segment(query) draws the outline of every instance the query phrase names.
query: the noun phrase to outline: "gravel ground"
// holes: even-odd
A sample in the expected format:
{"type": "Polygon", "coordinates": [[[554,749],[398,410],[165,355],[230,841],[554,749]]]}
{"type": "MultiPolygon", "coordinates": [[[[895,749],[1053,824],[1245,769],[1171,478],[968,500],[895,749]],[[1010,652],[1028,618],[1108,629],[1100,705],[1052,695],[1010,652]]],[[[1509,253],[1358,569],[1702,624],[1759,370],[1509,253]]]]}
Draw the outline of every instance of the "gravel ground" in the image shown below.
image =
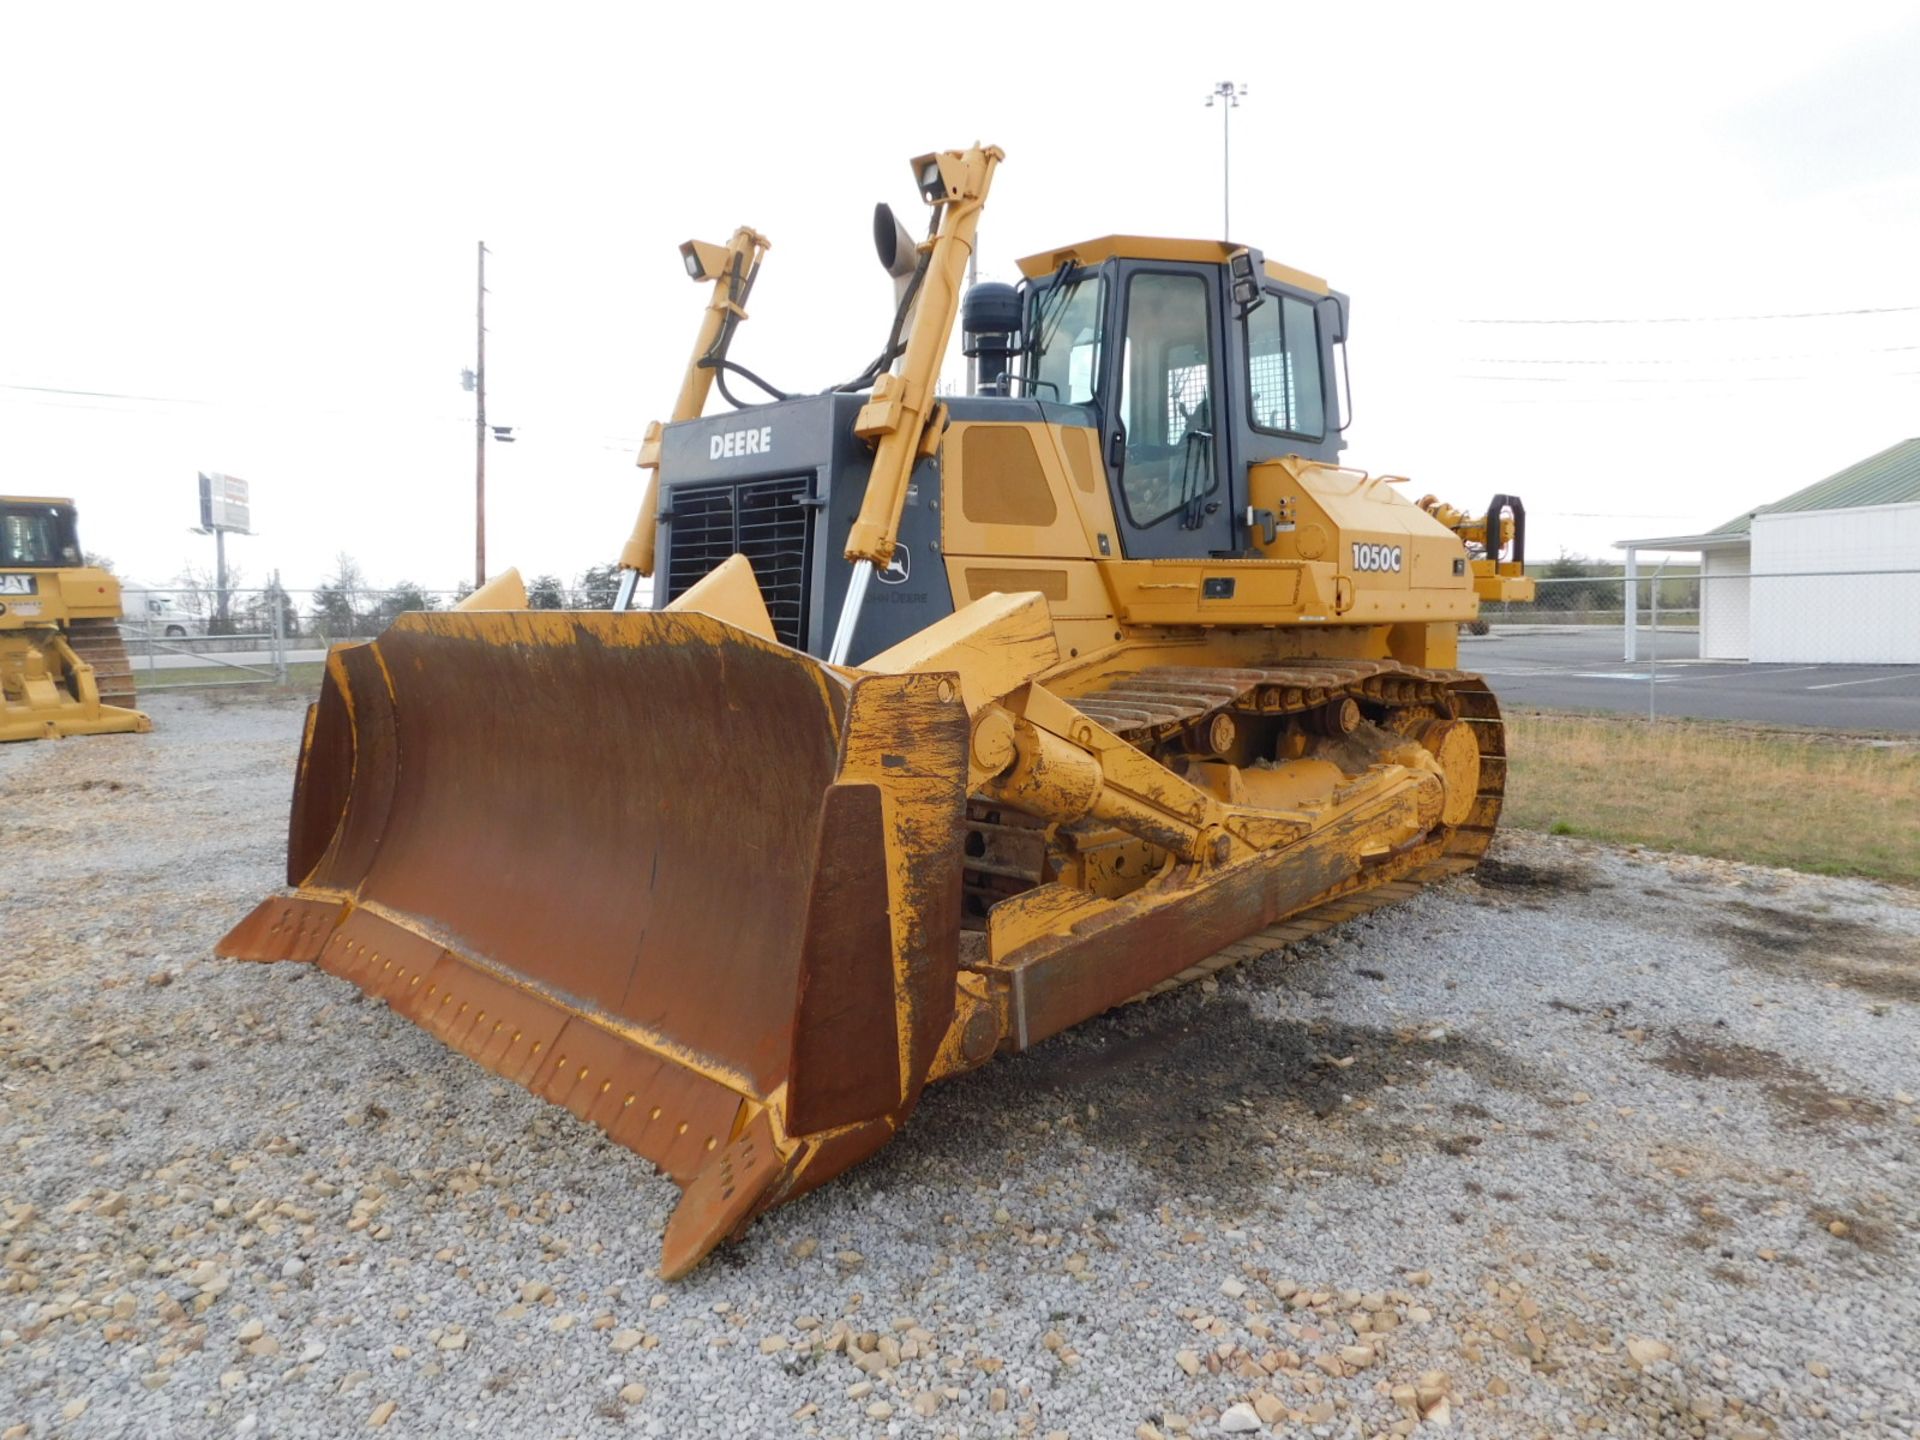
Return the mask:
{"type": "Polygon", "coordinates": [[[158,698],[152,735],[0,746],[0,1433],[30,1436],[395,1434],[928,1436],[1381,1435],[1920,1435],[1916,1264],[1920,1065],[1920,898],[1878,886],[1541,839],[1507,838],[1480,874],[1177,994],[1130,1008],[930,1093],[902,1139],[856,1173],[770,1216],[685,1283],[666,1287],[651,1268],[675,1188],[646,1165],[308,966],[221,963],[209,947],[277,879],[299,708],[283,701],[158,698]]]}

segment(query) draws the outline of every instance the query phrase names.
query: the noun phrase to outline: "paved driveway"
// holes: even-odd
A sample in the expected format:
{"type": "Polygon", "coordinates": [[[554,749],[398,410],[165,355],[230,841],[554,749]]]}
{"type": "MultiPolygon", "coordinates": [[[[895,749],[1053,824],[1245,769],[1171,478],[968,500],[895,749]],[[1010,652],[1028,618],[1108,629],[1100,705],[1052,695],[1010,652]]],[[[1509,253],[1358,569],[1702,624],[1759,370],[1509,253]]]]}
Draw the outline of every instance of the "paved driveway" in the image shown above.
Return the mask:
{"type": "Polygon", "coordinates": [[[1646,714],[1651,696],[1657,715],[1747,721],[1848,730],[1920,733],[1920,666],[1794,665],[1698,660],[1696,631],[1640,631],[1638,660],[1631,664],[1621,661],[1621,632],[1615,627],[1537,631],[1497,628],[1487,637],[1462,636],[1461,667],[1487,675],[1506,704],[1646,714]]]}

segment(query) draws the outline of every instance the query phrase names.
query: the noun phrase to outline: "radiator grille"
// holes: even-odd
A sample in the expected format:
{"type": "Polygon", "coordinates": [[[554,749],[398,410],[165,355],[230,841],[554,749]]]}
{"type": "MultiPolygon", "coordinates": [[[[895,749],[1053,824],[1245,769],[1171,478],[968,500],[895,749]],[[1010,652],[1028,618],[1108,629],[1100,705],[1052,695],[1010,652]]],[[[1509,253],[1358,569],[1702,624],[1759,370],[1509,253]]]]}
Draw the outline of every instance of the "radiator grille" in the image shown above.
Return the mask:
{"type": "Polygon", "coordinates": [[[791,647],[804,649],[808,617],[807,598],[811,553],[811,506],[808,500],[809,476],[797,476],[730,484],[673,487],[671,491],[667,567],[667,599],[676,599],[737,551],[747,557],[765,599],[777,638],[791,647]]]}

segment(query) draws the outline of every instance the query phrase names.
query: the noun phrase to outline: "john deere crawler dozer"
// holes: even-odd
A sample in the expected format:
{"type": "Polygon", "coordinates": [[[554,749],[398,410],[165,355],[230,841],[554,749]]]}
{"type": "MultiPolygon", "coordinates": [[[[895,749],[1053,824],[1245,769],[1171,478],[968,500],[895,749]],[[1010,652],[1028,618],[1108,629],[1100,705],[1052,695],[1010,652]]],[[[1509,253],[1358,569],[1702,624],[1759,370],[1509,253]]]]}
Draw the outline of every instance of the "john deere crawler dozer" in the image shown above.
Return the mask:
{"type": "Polygon", "coordinates": [[[118,628],[122,608],[119,584],[106,570],[85,564],[77,535],[74,502],[66,499],[0,496],[0,741],[150,730],[150,719],[133,709],[134,683],[130,661],[118,628]]]}
{"type": "Polygon", "coordinates": [[[768,243],[751,229],[682,253],[713,293],[671,423],[650,428],[640,461],[651,477],[613,612],[502,611],[499,591],[456,613],[406,614],[375,642],[335,650],[301,748],[288,851],[292,896],[268,898],[222,942],[232,957],[311,960],[377,995],[483,1065],[564,1106],[660,1165],[684,1187],[660,1267],[676,1277],[756,1215],[857,1164],[893,1137],[928,1083],[1038,1043],[1080,1021],[1470,867],[1490,843],[1504,786],[1502,726],[1487,687],[1455,667],[1457,628],[1485,597],[1523,596],[1521,506],[1505,497],[1470,518],[1340,463],[1346,300],[1319,280],[1230,243],[1108,237],[1032,256],[1021,287],[976,286],[964,303],[971,395],[937,393],[977,222],[1002,153],[981,147],[913,162],[931,231],[917,246],[882,207],[875,236],[897,283],[897,318],[881,355],[859,377],[823,394],[779,395],[727,356],[768,243]],[[772,398],[707,417],[708,388],[732,379],[772,398]],[[629,610],[636,576],[652,575],[653,610],[629,610]]]}

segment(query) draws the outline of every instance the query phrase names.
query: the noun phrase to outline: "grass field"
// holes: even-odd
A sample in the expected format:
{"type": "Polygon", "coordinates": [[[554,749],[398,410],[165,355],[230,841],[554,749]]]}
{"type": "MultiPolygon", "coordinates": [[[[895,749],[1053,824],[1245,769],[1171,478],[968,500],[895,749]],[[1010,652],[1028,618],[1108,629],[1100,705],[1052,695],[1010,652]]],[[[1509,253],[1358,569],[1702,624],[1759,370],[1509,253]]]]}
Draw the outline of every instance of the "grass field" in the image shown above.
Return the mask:
{"type": "MultiPolygon", "coordinates": [[[[225,665],[165,669],[149,672],[141,668],[136,661],[134,675],[137,691],[143,693],[185,688],[208,687],[241,683],[271,685],[271,681],[255,670],[241,669],[225,665]]],[[[324,670],[323,662],[316,661],[288,665],[288,684],[290,688],[311,691],[317,689],[324,670]]],[[[262,664],[259,669],[271,674],[271,664],[262,664]]]]}
{"type": "Polygon", "coordinates": [[[1839,875],[1858,875],[1920,886],[1920,743],[1687,722],[1523,712],[1509,715],[1511,756],[1504,822],[1513,826],[1839,875]]]}

